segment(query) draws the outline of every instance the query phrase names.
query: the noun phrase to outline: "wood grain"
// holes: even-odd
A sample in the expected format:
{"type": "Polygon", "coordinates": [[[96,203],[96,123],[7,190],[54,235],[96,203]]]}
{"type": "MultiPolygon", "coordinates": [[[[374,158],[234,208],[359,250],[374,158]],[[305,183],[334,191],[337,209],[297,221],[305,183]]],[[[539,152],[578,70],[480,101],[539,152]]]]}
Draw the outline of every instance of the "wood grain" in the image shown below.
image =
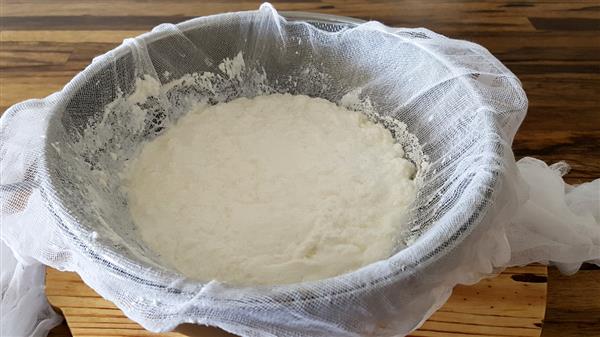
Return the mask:
{"type": "Polygon", "coordinates": [[[553,268],[549,270],[549,275],[552,281],[549,285],[547,302],[549,310],[548,309],[544,323],[544,337],[549,336],[565,336],[565,332],[569,332],[568,337],[579,337],[600,336],[600,268],[589,265],[584,265],[584,268],[574,275],[570,276],[561,275],[557,270],[553,268]]]}
{"type": "MultiPolygon", "coordinates": [[[[475,285],[456,287],[450,300],[439,310],[419,329],[410,335],[417,337],[459,336],[480,337],[501,336],[536,337],[540,336],[546,301],[546,279],[547,271],[545,266],[535,265],[519,268],[510,268],[496,278],[486,279],[475,285]]],[[[101,297],[83,283],[77,274],[57,271],[49,268],[47,272],[46,293],[51,304],[63,313],[73,336],[111,336],[115,337],[136,336],[158,336],[181,337],[185,336],[208,337],[234,336],[215,328],[186,325],[181,327],[177,331],[158,335],[147,332],[137,324],[128,319],[110,302],[101,297]]]]}
{"type": "MultiPolygon", "coordinates": [[[[311,11],[379,20],[389,25],[414,27],[423,26],[452,37],[465,39],[482,44],[510,68],[521,80],[530,100],[529,112],[514,142],[515,156],[533,155],[550,163],[565,159],[574,167],[566,179],[573,184],[600,178],[600,3],[596,0],[574,1],[503,1],[425,1],[415,0],[397,1],[287,0],[273,1],[278,9],[311,11]]],[[[192,17],[230,11],[257,9],[259,1],[181,0],[163,1],[115,0],[51,1],[29,0],[0,0],[0,111],[21,100],[45,96],[58,90],[89,63],[93,57],[114,48],[125,38],[135,36],[162,22],[176,22],[192,17]]],[[[543,337],[584,336],[600,336],[599,312],[589,309],[589,305],[600,305],[600,289],[590,285],[600,278],[600,270],[587,270],[572,277],[561,277],[553,271],[549,275],[548,320],[543,332],[543,337]]]]}

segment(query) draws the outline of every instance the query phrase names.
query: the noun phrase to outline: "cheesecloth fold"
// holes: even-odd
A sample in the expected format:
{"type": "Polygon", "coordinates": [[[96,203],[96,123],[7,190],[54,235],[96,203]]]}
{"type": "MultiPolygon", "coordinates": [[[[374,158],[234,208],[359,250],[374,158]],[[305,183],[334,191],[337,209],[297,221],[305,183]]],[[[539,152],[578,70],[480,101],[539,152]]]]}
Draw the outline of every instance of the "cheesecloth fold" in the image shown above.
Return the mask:
{"type": "MultiPolygon", "coordinates": [[[[528,102],[518,79],[483,47],[469,42],[450,39],[425,29],[391,28],[376,22],[362,23],[348,18],[292,13],[281,16],[267,3],[257,11],[233,13],[198,18],[177,25],[165,24],[98,57],[60,91],[40,100],[30,100],[13,106],[0,118],[0,135],[2,218],[1,227],[2,249],[2,329],[16,335],[41,335],[58,321],[43,297],[43,265],[78,273],[86,283],[146,329],[157,332],[168,331],[183,323],[209,324],[243,336],[398,336],[410,333],[446,301],[456,283],[470,284],[507,266],[535,262],[556,263],[565,272],[575,272],[583,261],[600,262],[599,180],[576,187],[567,186],[560,176],[566,172],[566,163],[550,166],[529,157],[516,163],[511,150],[512,139],[525,114],[528,102]],[[120,169],[144,142],[162,133],[195,102],[214,104],[243,96],[249,97],[278,92],[321,97],[371,114],[372,118],[389,128],[419,168],[420,190],[411,211],[409,233],[398,233],[396,251],[386,259],[349,273],[321,281],[272,287],[232,287],[217,281],[201,284],[168,268],[140,241],[128,211],[126,194],[121,185],[120,169]],[[20,326],[10,317],[21,317],[20,326]]],[[[207,257],[198,256],[199,265],[207,257]]]]}

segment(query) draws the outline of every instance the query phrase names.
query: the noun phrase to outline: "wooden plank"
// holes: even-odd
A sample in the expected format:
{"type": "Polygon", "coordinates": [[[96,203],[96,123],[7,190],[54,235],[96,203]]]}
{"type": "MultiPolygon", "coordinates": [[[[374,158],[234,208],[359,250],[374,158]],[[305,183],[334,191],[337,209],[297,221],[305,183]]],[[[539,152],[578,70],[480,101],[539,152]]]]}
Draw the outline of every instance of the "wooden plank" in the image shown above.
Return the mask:
{"type": "Polygon", "coordinates": [[[532,156],[550,163],[554,163],[563,160],[567,162],[573,168],[568,177],[588,180],[597,179],[600,174],[600,161],[588,159],[590,158],[600,158],[600,131],[550,131],[544,130],[540,131],[528,130],[528,132],[521,132],[517,133],[513,146],[513,150],[517,158],[524,156],[532,156]]]}
{"type": "MultiPolygon", "coordinates": [[[[445,17],[463,18],[468,15],[481,17],[502,16],[515,16],[597,18],[598,4],[596,0],[578,1],[524,1],[520,2],[504,1],[428,1],[411,0],[399,2],[395,1],[379,1],[368,3],[359,0],[299,1],[273,1],[279,10],[305,10],[351,16],[368,16],[377,17],[388,13],[397,17],[417,17],[426,18],[445,17]]],[[[78,16],[87,15],[110,16],[152,16],[157,14],[164,15],[180,15],[197,16],[214,14],[223,12],[256,9],[263,1],[209,1],[201,2],[190,0],[181,0],[169,1],[167,5],[159,1],[141,3],[135,0],[117,0],[103,1],[101,5],[92,0],[78,1],[74,3],[68,0],[50,1],[18,1],[4,0],[3,5],[3,16],[8,17],[37,16],[78,16]]]]}
{"type": "MultiPolygon", "coordinates": [[[[5,17],[0,24],[0,30],[44,30],[59,31],[82,30],[102,30],[113,29],[122,31],[133,30],[148,30],[162,23],[176,23],[192,19],[194,16],[181,15],[165,16],[79,16],[75,17],[69,16],[31,16],[5,17]]],[[[454,18],[448,17],[429,19],[418,17],[401,17],[383,15],[376,18],[393,26],[406,27],[421,27],[426,26],[433,30],[449,33],[459,31],[466,31],[471,30],[473,26],[477,26],[480,31],[533,31],[534,29],[530,21],[525,17],[492,17],[486,18],[476,17],[472,18],[468,17],[458,21],[454,18]]],[[[369,21],[374,18],[357,13],[352,16],[369,21]]]]}
{"type": "Polygon", "coordinates": [[[555,268],[550,269],[549,274],[552,281],[549,285],[548,292],[548,309],[544,324],[544,337],[562,337],[566,336],[565,332],[569,332],[568,337],[583,337],[600,336],[600,268],[588,264],[586,270],[582,270],[572,276],[561,275],[555,268]]]}
{"type": "Polygon", "coordinates": [[[147,32],[147,30],[112,30],[79,30],[75,31],[53,30],[34,30],[30,31],[12,30],[4,30],[0,32],[0,41],[5,42],[47,42],[70,43],[76,44],[93,42],[96,43],[109,43],[118,44],[127,38],[131,38],[147,32]]]}
{"type": "MultiPolygon", "coordinates": [[[[511,268],[494,278],[485,279],[473,286],[457,286],[448,302],[439,310],[418,330],[412,336],[432,337],[437,336],[467,336],[474,337],[505,336],[536,337],[540,335],[545,310],[546,278],[546,266],[533,265],[520,268],[511,268]]],[[[127,318],[110,302],[102,298],[83,283],[77,274],[62,272],[47,268],[46,290],[50,303],[62,311],[73,336],[168,336],[172,337],[193,336],[203,337],[234,336],[215,328],[192,326],[188,325],[170,333],[157,335],[145,331],[138,325],[127,318]]]]}
{"type": "Polygon", "coordinates": [[[35,66],[56,65],[65,64],[70,54],[69,52],[48,52],[42,53],[35,51],[30,51],[0,50],[0,68],[8,67],[29,66],[35,66]]]}

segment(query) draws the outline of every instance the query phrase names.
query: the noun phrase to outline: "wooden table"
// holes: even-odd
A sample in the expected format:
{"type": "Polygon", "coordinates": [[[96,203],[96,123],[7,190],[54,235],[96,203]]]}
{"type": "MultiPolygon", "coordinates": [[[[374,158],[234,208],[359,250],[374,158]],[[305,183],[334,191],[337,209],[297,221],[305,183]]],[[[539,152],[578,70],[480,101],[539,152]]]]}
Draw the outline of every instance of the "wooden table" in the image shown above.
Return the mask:
{"type": "MultiPolygon", "coordinates": [[[[600,4],[596,1],[532,2],[484,1],[373,1],[349,1],[289,0],[280,3],[273,1],[278,9],[312,11],[378,20],[390,25],[411,27],[422,26],[452,37],[471,40],[485,46],[519,76],[530,100],[528,115],[515,139],[514,148],[517,157],[528,155],[550,162],[564,159],[574,167],[566,179],[571,183],[579,183],[600,177],[600,4]]],[[[154,1],[127,0],[123,1],[79,1],[59,0],[49,1],[1,0],[0,17],[1,38],[0,55],[0,112],[19,101],[34,97],[42,97],[58,90],[97,55],[115,47],[123,38],[135,36],[162,22],[178,22],[192,17],[234,10],[256,9],[258,1],[198,1],[194,0],[154,1]]],[[[573,277],[560,276],[553,268],[549,273],[547,310],[542,336],[600,336],[600,269],[589,266],[573,277]]]]}

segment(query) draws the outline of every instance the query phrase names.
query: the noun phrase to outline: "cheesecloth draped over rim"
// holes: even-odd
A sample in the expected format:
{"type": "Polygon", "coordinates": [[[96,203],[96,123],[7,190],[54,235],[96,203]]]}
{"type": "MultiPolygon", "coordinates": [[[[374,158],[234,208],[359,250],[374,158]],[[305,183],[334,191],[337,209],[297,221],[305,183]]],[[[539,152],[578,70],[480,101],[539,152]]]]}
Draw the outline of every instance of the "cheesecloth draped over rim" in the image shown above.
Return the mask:
{"type": "MultiPolygon", "coordinates": [[[[164,24],[98,57],[59,92],[40,100],[30,100],[11,107],[0,119],[2,204],[2,326],[4,333],[42,335],[59,320],[48,307],[43,292],[43,265],[77,272],[88,285],[120,308],[129,317],[150,331],[168,331],[185,322],[217,326],[241,336],[396,336],[410,333],[446,301],[456,283],[472,283],[507,266],[532,262],[555,263],[566,272],[575,272],[583,261],[600,261],[599,180],[572,188],[560,178],[568,168],[565,163],[549,167],[530,157],[515,163],[510,145],[527,109],[527,99],[518,79],[483,47],[469,42],[449,39],[425,29],[390,28],[376,22],[361,23],[327,16],[280,15],[267,3],[257,11],[233,13],[199,18],[176,25],[164,24]],[[369,109],[404,145],[409,158],[420,167],[421,186],[411,212],[409,233],[401,233],[393,256],[346,274],[317,282],[268,287],[234,287],[215,281],[202,284],[165,267],[137,236],[118,173],[124,164],[144,142],[162,133],[195,102],[214,104],[243,96],[249,97],[278,92],[321,97],[352,108],[369,109]],[[407,124],[406,129],[392,127],[394,119],[407,124]]],[[[199,265],[207,257],[197,256],[199,265]]]]}

